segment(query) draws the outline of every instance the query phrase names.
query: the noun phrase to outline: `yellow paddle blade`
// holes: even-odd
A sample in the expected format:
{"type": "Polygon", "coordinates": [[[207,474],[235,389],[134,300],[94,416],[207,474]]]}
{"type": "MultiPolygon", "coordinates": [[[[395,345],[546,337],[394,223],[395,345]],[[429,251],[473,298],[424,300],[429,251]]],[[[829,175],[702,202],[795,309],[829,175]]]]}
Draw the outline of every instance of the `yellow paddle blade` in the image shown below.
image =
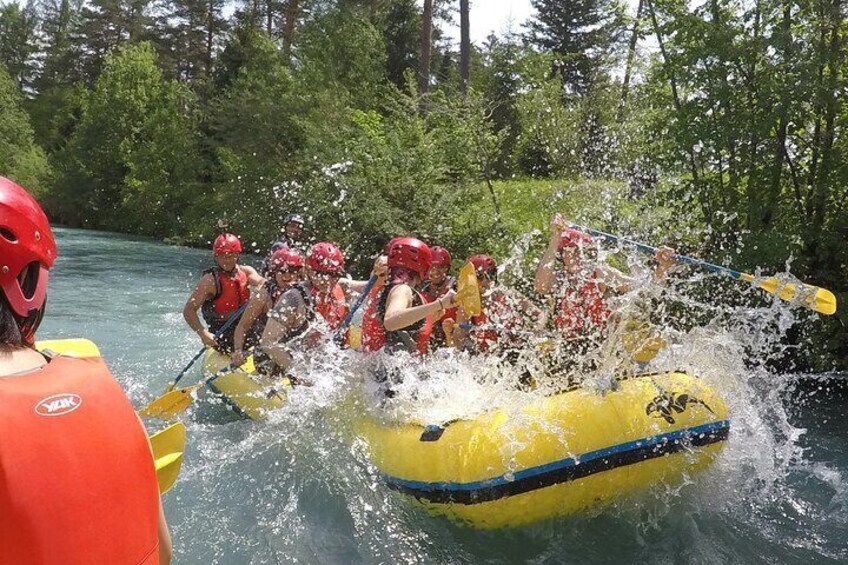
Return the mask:
{"type": "Polygon", "coordinates": [[[833,315],[837,309],[837,300],[834,294],[827,289],[805,284],[795,284],[782,281],[775,277],[761,279],[750,274],[741,273],[742,280],[755,284],[759,288],[765,291],[776,295],[783,300],[801,305],[826,315],[833,315]]]}
{"type": "Polygon", "coordinates": [[[192,404],[193,400],[192,393],[202,385],[197,384],[192,386],[174,390],[163,395],[152,402],[138,412],[140,416],[148,418],[157,418],[165,420],[172,419],[182,413],[192,404]]]}
{"type": "Polygon", "coordinates": [[[475,268],[473,264],[468,262],[461,269],[458,276],[456,300],[463,311],[469,317],[478,316],[482,310],[480,291],[475,268]]]}
{"type": "Polygon", "coordinates": [[[160,493],[164,494],[170,490],[176,481],[180,471],[186,442],[186,428],[181,422],[177,422],[150,437],[160,493]]]}
{"type": "Polygon", "coordinates": [[[48,351],[69,357],[84,358],[97,357],[101,356],[97,345],[88,339],[76,338],[74,339],[68,339],[46,340],[36,342],[36,349],[39,351],[48,351]]]}

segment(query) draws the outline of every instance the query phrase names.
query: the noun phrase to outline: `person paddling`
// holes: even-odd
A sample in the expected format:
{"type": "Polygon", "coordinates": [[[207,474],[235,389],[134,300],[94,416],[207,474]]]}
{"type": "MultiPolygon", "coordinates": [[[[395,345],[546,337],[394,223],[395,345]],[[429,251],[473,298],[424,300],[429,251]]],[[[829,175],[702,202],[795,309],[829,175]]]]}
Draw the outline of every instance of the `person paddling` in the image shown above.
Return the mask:
{"type": "MultiPolygon", "coordinates": [[[[427,279],[422,285],[421,293],[427,302],[432,302],[443,296],[451,289],[455,290],[455,279],[449,275],[452,261],[448,250],[439,246],[432,246],[431,266],[428,272],[427,279]]],[[[443,315],[434,323],[431,343],[433,347],[453,346],[453,331],[456,323],[457,309],[452,308],[445,311],[443,315]]]]}
{"type": "Polygon", "coordinates": [[[183,315],[186,322],[200,337],[205,346],[225,352],[232,352],[235,324],[231,324],[228,330],[216,339],[215,335],[248,300],[250,295],[250,287],[261,287],[265,281],[252,267],[237,264],[242,250],[242,245],[238,237],[230,233],[218,235],[213,245],[213,254],[217,267],[206,270],[183,308],[183,315]],[[199,308],[208,327],[203,325],[197,315],[199,308]]]}
{"type": "MultiPolygon", "coordinates": [[[[535,289],[541,295],[555,294],[554,327],[567,338],[574,338],[604,331],[611,316],[611,311],[607,302],[608,293],[622,294],[632,289],[635,281],[609,265],[596,263],[597,245],[593,237],[568,227],[563,215],[556,213],[551,220],[549,244],[538,266],[535,276],[535,289]],[[560,264],[557,269],[557,258],[560,264]]],[[[655,256],[654,280],[663,280],[674,262],[675,250],[668,247],[660,247],[655,256]]]]}
{"type": "Polygon", "coordinates": [[[455,307],[455,291],[450,290],[430,303],[416,290],[423,284],[431,265],[432,251],[423,241],[411,237],[392,239],[387,254],[388,275],[386,284],[376,301],[370,305],[363,321],[362,347],[367,351],[375,351],[385,349],[390,352],[401,350],[422,354],[428,352],[433,320],[439,318],[448,310],[455,307]]]}
{"type": "Polygon", "coordinates": [[[58,253],[49,223],[39,204],[22,187],[0,176],[0,541],[0,563],[75,565],[98,563],[168,564],[171,560],[171,540],[161,503],[150,443],[133,407],[101,358],[78,359],[39,353],[33,348],[37,331],[45,311],[49,273],[58,253]]]}
{"type": "Polygon", "coordinates": [[[234,332],[234,349],[231,361],[236,365],[242,365],[245,360],[245,345],[247,337],[249,342],[258,343],[266,325],[269,311],[277,302],[282,294],[294,284],[300,282],[304,265],[303,257],[296,251],[286,248],[281,248],[273,253],[269,262],[269,278],[256,292],[252,293],[247,306],[234,332]]]}
{"type": "Polygon", "coordinates": [[[529,320],[535,320],[538,324],[544,317],[542,312],[525,297],[498,284],[497,265],[494,259],[487,255],[481,254],[470,257],[467,261],[474,265],[480,290],[482,310],[480,314],[469,319],[460,309],[458,316],[458,321],[461,329],[457,333],[457,346],[478,353],[490,353],[506,348],[517,348],[521,343],[529,320]]]}
{"type": "Polygon", "coordinates": [[[258,370],[267,376],[278,377],[285,375],[292,362],[293,352],[298,349],[315,347],[321,339],[340,327],[348,313],[344,292],[338,282],[344,273],[344,258],[340,249],[333,243],[321,242],[311,248],[306,259],[306,281],[292,285],[280,298],[277,303],[268,313],[268,321],[253,359],[258,370]]]}

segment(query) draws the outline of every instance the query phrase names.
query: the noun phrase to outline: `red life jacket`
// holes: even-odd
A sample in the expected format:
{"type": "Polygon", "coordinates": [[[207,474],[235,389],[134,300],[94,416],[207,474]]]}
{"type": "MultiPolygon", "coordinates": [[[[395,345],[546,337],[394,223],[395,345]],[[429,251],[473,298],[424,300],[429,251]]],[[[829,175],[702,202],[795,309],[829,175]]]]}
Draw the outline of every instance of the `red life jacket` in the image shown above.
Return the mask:
{"type": "MultiPolygon", "coordinates": [[[[377,351],[383,349],[390,341],[394,344],[400,344],[401,340],[398,334],[403,330],[415,343],[417,353],[424,355],[429,352],[429,345],[434,323],[432,317],[428,316],[420,322],[407,329],[393,332],[386,332],[384,325],[385,310],[389,292],[398,284],[387,284],[375,300],[370,301],[364,315],[361,328],[362,334],[362,350],[367,351],[377,351]]],[[[415,306],[426,303],[425,299],[413,289],[415,306]]]]}
{"type": "MultiPolygon", "coordinates": [[[[494,325],[509,330],[514,330],[520,328],[522,319],[508,303],[505,295],[500,292],[495,292],[482,303],[483,308],[480,315],[471,318],[471,323],[475,326],[489,326],[494,325]]],[[[506,339],[513,339],[505,332],[500,332],[494,328],[477,331],[472,331],[472,336],[475,340],[479,351],[486,352],[492,347],[506,339]]]]}
{"type": "Polygon", "coordinates": [[[322,295],[317,292],[314,286],[311,288],[314,310],[323,317],[329,325],[330,329],[334,331],[339,328],[349,312],[344,292],[338,282],[333,288],[329,295],[322,295]]]}
{"type": "Polygon", "coordinates": [[[22,376],[0,378],[0,565],[33,564],[87,565],[92,563],[158,565],[158,534],[159,492],[148,438],[129,401],[101,358],[78,359],[58,357],[41,369],[22,376]]]}
{"type": "Polygon", "coordinates": [[[555,327],[569,337],[574,337],[581,333],[604,328],[612,314],[604,302],[604,295],[594,275],[591,280],[587,281],[575,290],[566,287],[557,300],[556,308],[555,327]]]}
{"type": "MultiPolygon", "coordinates": [[[[429,281],[424,284],[420,293],[426,303],[430,303],[436,301],[454,287],[455,282],[452,277],[448,277],[446,284],[444,284],[441,291],[435,292],[429,282],[429,281]]],[[[455,321],[457,317],[457,308],[455,307],[444,311],[434,328],[441,328],[441,322],[449,319],[455,321]]]]}
{"type": "Polygon", "coordinates": [[[212,274],[216,288],[216,293],[202,305],[202,314],[211,331],[215,332],[228,320],[231,314],[248,301],[250,294],[248,283],[248,275],[241,267],[237,266],[233,275],[228,274],[219,268],[215,268],[204,271],[204,274],[212,274]]]}

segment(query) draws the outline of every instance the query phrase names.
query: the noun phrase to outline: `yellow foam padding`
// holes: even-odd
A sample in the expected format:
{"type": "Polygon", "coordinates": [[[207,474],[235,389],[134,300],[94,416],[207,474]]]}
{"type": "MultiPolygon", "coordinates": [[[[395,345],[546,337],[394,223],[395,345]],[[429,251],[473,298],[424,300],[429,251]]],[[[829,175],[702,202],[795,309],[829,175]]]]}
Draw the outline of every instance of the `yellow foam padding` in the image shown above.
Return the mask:
{"type": "Polygon", "coordinates": [[[612,501],[633,492],[664,481],[681,481],[686,474],[706,467],[723,446],[729,424],[726,406],[719,397],[697,379],[681,372],[635,377],[620,381],[617,389],[602,395],[579,389],[539,398],[512,413],[500,410],[446,425],[436,441],[422,441],[423,425],[387,424],[367,416],[357,423],[357,431],[369,444],[372,459],[392,488],[418,498],[430,511],[484,529],[511,527],[577,512],[596,504],[612,501]],[[500,483],[505,489],[534,482],[526,477],[564,467],[579,474],[584,460],[600,467],[617,457],[636,457],[630,464],[615,463],[582,477],[551,480],[550,484],[532,487],[485,501],[459,503],[456,498],[436,502],[432,495],[418,496],[429,489],[450,493],[500,483]],[[636,451],[681,434],[685,436],[669,453],[640,459],[634,455],[636,451]],[[715,441],[704,441],[701,447],[684,447],[698,441],[684,434],[693,429],[724,430],[715,441]],[[665,404],[671,423],[663,415],[663,410],[650,410],[663,405],[663,397],[678,399],[678,410],[665,404]]]}
{"type": "Polygon", "coordinates": [[[77,338],[71,339],[49,340],[39,341],[35,343],[37,351],[49,351],[58,354],[70,357],[84,358],[101,356],[97,345],[87,339],[77,338]]]}
{"type": "Polygon", "coordinates": [[[186,428],[181,422],[177,422],[154,434],[150,438],[155,464],[160,493],[164,494],[170,490],[175,483],[180,472],[184,454],[186,441],[186,428]]]}
{"type": "MultiPolygon", "coordinates": [[[[251,419],[258,420],[265,418],[269,412],[285,406],[287,399],[287,393],[291,386],[287,378],[277,386],[272,387],[264,383],[264,379],[256,373],[251,355],[238,370],[219,376],[208,384],[216,392],[220,394],[235,408],[241,413],[251,419]]],[[[210,349],[203,358],[203,371],[204,379],[226,367],[230,362],[230,357],[210,349]]]]}

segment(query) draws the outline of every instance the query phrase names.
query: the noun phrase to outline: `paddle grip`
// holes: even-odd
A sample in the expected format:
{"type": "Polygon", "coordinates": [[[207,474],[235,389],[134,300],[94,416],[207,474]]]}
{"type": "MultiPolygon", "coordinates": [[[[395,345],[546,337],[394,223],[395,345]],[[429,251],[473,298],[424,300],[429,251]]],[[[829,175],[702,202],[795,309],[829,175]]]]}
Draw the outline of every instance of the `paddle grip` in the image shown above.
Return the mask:
{"type": "MultiPolygon", "coordinates": [[[[217,339],[236,322],[249,304],[246,302],[240,306],[218,331],[214,333],[214,337],[217,339]]],[[[170,386],[171,391],[180,380],[203,354],[206,351],[206,347],[202,347],[199,351],[183,369],[174,380],[170,386]]]]}
{"type": "Polygon", "coordinates": [[[349,312],[337,330],[334,336],[334,341],[339,344],[341,343],[343,334],[352,321],[353,317],[364,301],[377,281],[376,275],[372,275],[351,308],[349,312]]]}

